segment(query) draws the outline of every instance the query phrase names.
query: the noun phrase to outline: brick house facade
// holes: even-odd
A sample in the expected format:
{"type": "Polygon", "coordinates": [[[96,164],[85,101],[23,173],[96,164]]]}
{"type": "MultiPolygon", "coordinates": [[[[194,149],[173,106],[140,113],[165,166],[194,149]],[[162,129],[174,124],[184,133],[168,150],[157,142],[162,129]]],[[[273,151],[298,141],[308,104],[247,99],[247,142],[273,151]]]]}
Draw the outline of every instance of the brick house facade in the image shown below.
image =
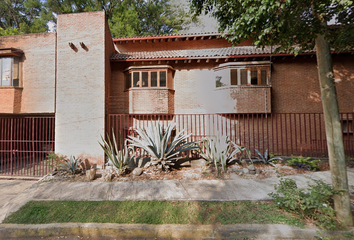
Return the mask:
{"type": "MultiPolygon", "coordinates": [[[[0,116],[55,116],[55,151],[61,154],[79,156],[101,166],[104,164],[104,155],[97,142],[111,126],[108,122],[108,116],[116,114],[160,114],[172,116],[182,114],[215,114],[221,116],[231,123],[231,114],[257,114],[263,118],[272,114],[295,113],[322,113],[322,109],[315,53],[309,52],[296,56],[283,53],[274,54],[271,47],[260,49],[253,47],[251,41],[245,41],[234,47],[228,41],[213,33],[139,37],[112,39],[108,27],[104,12],[58,15],[57,33],[45,33],[0,37],[1,80],[0,89],[0,116]],[[5,70],[11,65],[11,83],[5,79],[5,70]]],[[[354,113],[353,91],[354,87],[354,56],[350,53],[334,53],[333,59],[339,105],[342,113],[354,113]]],[[[347,127],[352,126],[352,116],[347,120],[347,127]]],[[[350,141],[354,137],[349,135],[350,141]]]]}

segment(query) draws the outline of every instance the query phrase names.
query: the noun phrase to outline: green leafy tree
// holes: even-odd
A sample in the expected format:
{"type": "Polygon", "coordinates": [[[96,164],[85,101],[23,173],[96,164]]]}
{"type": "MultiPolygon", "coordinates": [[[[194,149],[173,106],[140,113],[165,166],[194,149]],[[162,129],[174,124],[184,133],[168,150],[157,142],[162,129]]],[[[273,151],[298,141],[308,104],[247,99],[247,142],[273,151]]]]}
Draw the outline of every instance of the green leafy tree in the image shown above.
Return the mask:
{"type": "Polygon", "coordinates": [[[187,29],[189,24],[197,20],[190,16],[179,6],[174,5],[168,0],[86,0],[46,0],[45,5],[47,10],[52,13],[51,18],[52,21],[56,22],[56,14],[83,12],[96,11],[105,11],[113,37],[120,37],[135,36],[168,34],[175,33],[183,29],[187,29]]]}
{"type": "Polygon", "coordinates": [[[269,45],[278,46],[276,51],[285,51],[297,53],[306,50],[316,50],[318,70],[326,128],[326,133],[333,188],[345,190],[340,194],[335,194],[334,201],[337,217],[343,223],[349,226],[354,225],[350,209],[350,202],[342,133],[334,79],[331,52],[331,48],[338,51],[352,48],[354,44],[354,5],[352,0],[232,0],[190,0],[192,9],[196,15],[211,12],[217,19],[220,25],[220,29],[230,41],[236,44],[245,39],[253,39],[255,46],[262,47],[269,45]]]}
{"type": "Polygon", "coordinates": [[[4,36],[17,35],[21,34],[23,33],[16,28],[10,28],[4,29],[0,27],[0,36],[4,36]]]}
{"type": "Polygon", "coordinates": [[[42,1],[38,0],[2,0],[0,3],[0,27],[5,30],[12,34],[29,33],[43,32],[48,30],[47,24],[48,18],[46,11],[43,7],[42,1]],[[12,30],[16,28],[18,30],[12,30]]]}

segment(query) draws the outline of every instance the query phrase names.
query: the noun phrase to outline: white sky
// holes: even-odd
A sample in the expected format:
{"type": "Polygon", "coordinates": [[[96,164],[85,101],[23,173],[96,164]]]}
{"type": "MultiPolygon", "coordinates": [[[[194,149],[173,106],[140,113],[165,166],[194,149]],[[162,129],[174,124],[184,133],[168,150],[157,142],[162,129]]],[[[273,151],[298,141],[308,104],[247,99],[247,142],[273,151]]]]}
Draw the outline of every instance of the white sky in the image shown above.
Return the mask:
{"type": "MultiPolygon", "coordinates": [[[[216,19],[212,17],[208,14],[209,15],[201,15],[199,18],[200,22],[198,25],[194,24],[190,27],[190,29],[183,32],[184,33],[192,33],[211,32],[217,32],[218,30],[218,24],[216,19]]],[[[184,6],[185,11],[188,12],[189,12],[189,1],[187,0],[172,0],[173,3],[177,5],[181,5],[184,6]]]]}

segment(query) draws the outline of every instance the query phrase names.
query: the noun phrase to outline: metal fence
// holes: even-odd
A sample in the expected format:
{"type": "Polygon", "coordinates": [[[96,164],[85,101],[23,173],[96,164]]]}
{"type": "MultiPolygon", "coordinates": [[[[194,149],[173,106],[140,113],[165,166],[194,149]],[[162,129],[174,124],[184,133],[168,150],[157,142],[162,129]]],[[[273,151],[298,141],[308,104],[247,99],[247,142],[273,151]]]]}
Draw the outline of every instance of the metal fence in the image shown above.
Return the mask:
{"type": "MultiPolygon", "coordinates": [[[[269,152],[278,155],[288,156],[292,155],[314,157],[327,157],[327,146],[323,114],[315,113],[284,113],[280,114],[169,114],[165,115],[151,114],[112,114],[108,116],[107,123],[108,136],[112,137],[112,128],[119,142],[119,136],[125,138],[129,135],[136,135],[135,129],[146,127],[150,121],[156,122],[159,120],[165,127],[171,121],[176,123],[176,132],[183,130],[187,133],[194,133],[189,141],[195,141],[204,137],[215,136],[219,134],[227,135],[236,143],[250,149],[253,156],[255,156],[255,149],[264,152],[268,149],[269,152]]],[[[345,113],[341,114],[345,151],[346,155],[354,158],[353,113],[345,113]]]]}
{"type": "Polygon", "coordinates": [[[47,154],[54,151],[54,140],[55,118],[51,116],[0,116],[0,175],[36,176],[42,176],[48,173],[48,171],[52,170],[53,163],[46,161],[47,154]]]}

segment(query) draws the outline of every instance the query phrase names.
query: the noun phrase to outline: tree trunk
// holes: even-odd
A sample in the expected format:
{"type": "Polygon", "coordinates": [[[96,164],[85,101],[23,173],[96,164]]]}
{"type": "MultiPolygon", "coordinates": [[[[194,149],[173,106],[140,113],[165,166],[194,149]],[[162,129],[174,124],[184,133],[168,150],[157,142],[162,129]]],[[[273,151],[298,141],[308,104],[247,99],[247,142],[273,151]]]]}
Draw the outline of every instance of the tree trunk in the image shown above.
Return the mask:
{"type": "Polygon", "coordinates": [[[334,203],[337,219],[343,224],[347,226],[353,226],[353,220],[350,207],[350,201],[346,166],[343,142],[343,135],[340,120],[336,91],[335,86],[332,60],[329,43],[325,39],[323,35],[319,35],[316,40],[316,51],[318,71],[321,91],[321,95],[324,115],[329,161],[331,173],[332,184],[334,188],[344,190],[340,193],[334,195],[334,203]]]}

